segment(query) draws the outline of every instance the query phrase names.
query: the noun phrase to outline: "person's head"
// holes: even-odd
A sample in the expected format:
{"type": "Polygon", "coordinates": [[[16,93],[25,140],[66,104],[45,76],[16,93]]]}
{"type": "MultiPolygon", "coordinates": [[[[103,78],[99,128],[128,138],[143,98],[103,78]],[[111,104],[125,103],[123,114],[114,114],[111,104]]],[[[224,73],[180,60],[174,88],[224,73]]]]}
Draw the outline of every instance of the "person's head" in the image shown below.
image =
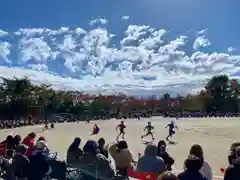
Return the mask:
{"type": "Polygon", "coordinates": [[[187,170],[198,171],[200,170],[203,164],[202,163],[202,162],[197,156],[190,154],[187,158],[184,163],[187,170]]]}
{"type": "Polygon", "coordinates": [[[81,142],[81,138],[77,137],[76,137],[70,146],[70,148],[78,148],[80,146],[81,142]]]}
{"type": "Polygon", "coordinates": [[[117,146],[117,150],[120,151],[124,149],[128,149],[128,145],[126,141],[122,140],[118,142],[117,146]]]}
{"type": "Polygon", "coordinates": [[[162,173],[158,176],[158,180],[179,180],[177,176],[171,172],[169,171],[167,171],[162,173]]]}
{"type": "Polygon", "coordinates": [[[104,138],[100,138],[98,141],[98,143],[100,147],[104,147],[105,143],[105,139],[104,138]]]}
{"type": "Polygon", "coordinates": [[[21,144],[20,145],[16,147],[15,154],[19,154],[24,155],[27,151],[27,147],[25,145],[21,144]]]}
{"type": "Polygon", "coordinates": [[[8,135],[6,138],[5,143],[9,143],[13,141],[13,136],[12,135],[8,135]]]}
{"type": "Polygon", "coordinates": [[[16,135],[15,137],[14,135],[13,142],[16,144],[14,145],[19,145],[21,143],[21,139],[22,139],[20,135],[16,135]]]}
{"type": "Polygon", "coordinates": [[[240,146],[237,146],[235,149],[236,158],[240,158],[240,146]]]}
{"type": "Polygon", "coordinates": [[[48,149],[47,145],[45,141],[38,141],[35,146],[35,150],[33,151],[36,152],[32,154],[37,154],[39,152],[44,152],[48,151],[48,149]]]}
{"type": "Polygon", "coordinates": [[[157,150],[158,148],[158,155],[160,156],[164,154],[165,154],[166,150],[166,146],[167,146],[166,142],[164,140],[160,140],[158,143],[157,150]]]}
{"type": "Polygon", "coordinates": [[[158,150],[157,151],[157,146],[154,144],[148,144],[145,149],[144,151],[144,155],[147,156],[155,156],[153,157],[157,156],[158,150]]]}
{"type": "Polygon", "coordinates": [[[84,153],[94,154],[95,155],[99,153],[98,145],[97,142],[96,142],[92,140],[88,140],[84,146],[83,149],[84,153]]]}
{"type": "Polygon", "coordinates": [[[41,136],[40,136],[37,141],[46,141],[45,137],[41,136]]]}
{"type": "Polygon", "coordinates": [[[192,147],[190,149],[189,154],[195,155],[197,157],[202,161],[202,164],[204,162],[203,151],[202,147],[200,145],[196,144],[192,145],[192,147]]]}
{"type": "Polygon", "coordinates": [[[235,154],[236,147],[240,146],[240,142],[236,142],[232,144],[230,148],[230,150],[231,154],[235,154]]]}
{"type": "Polygon", "coordinates": [[[151,122],[149,120],[148,125],[151,125],[151,122]]]}
{"type": "Polygon", "coordinates": [[[36,137],[36,133],[32,132],[28,134],[28,138],[33,139],[33,141],[36,137]]]}
{"type": "Polygon", "coordinates": [[[124,124],[124,121],[121,121],[121,124],[124,124]]]}

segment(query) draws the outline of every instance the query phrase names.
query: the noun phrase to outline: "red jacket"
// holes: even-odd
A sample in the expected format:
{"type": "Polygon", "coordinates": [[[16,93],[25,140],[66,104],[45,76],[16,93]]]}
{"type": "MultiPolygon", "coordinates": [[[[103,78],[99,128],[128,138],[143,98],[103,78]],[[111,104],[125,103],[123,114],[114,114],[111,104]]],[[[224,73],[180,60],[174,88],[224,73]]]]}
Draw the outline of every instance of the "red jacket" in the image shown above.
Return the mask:
{"type": "Polygon", "coordinates": [[[32,155],[33,150],[35,145],[35,141],[33,139],[26,137],[22,142],[22,144],[26,145],[28,148],[26,154],[26,156],[28,156],[32,155]]]}

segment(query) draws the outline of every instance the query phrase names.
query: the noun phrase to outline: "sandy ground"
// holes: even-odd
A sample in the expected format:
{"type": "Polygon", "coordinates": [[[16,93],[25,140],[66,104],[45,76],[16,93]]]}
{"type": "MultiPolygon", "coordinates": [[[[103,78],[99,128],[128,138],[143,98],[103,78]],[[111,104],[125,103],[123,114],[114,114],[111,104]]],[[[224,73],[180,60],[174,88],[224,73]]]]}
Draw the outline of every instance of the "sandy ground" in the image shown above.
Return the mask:
{"type": "MultiPolygon", "coordinates": [[[[167,148],[169,153],[175,158],[175,163],[173,168],[177,171],[182,170],[184,160],[187,155],[192,144],[197,143],[203,147],[205,158],[213,168],[214,179],[221,179],[222,174],[219,169],[227,165],[227,157],[230,145],[234,142],[239,140],[240,134],[239,128],[240,126],[240,119],[234,118],[208,118],[206,119],[180,119],[176,121],[179,129],[173,139],[177,144],[169,144],[167,148]]],[[[97,140],[98,138],[103,137],[109,141],[110,143],[115,141],[117,133],[115,129],[116,125],[121,121],[117,120],[106,120],[104,121],[92,121],[89,125],[82,122],[78,123],[71,123],[57,124],[55,129],[44,132],[40,132],[43,125],[30,127],[18,128],[11,130],[2,130],[0,134],[3,139],[10,133],[14,135],[19,134],[23,136],[27,135],[30,131],[38,132],[38,136],[45,136],[48,141],[50,149],[59,152],[60,157],[64,159],[66,155],[66,151],[69,145],[76,136],[82,137],[82,144],[84,144],[86,140],[91,139],[97,140]],[[91,136],[89,135],[95,122],[97,122],[101,130],[99,135],[95,136],[91,136]]],[[[143,129],[149,120],[151,120],[155,128],[156,142],[165,138],[168,132],[165,126],[172,119],[154,117],[151,119],[133,120],[124,120],[127,126],[125,139],[129,142],[129,147],[133,152],[136,158],[138,153],[143,153],[145,147],[144,142],[140,140],[140,136],[143,132],[143,129]]],[[[150,140],[150,136],[143,140],[150,140]]]]}

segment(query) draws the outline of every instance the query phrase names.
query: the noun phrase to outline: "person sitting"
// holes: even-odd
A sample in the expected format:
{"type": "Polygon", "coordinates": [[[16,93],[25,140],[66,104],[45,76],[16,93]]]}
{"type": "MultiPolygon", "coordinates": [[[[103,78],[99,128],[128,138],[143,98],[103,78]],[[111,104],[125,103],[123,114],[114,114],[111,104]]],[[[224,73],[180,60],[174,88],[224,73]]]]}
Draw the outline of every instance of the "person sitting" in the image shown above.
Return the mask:
{"type": "Polygon", "coordinates": [[[26,155],[29,156],[31,156],[34,149],[35,143],[36,133],[32,132],[28,134],[26,138],[23,139],[22,144],[26,145],[28,147],[26,155]]]}
{"type": "Polygon", "coordinates": [[[200,173],[205,176],[208,180],[212,180],[212,169],[208,162],[204,159],[203,152],[203,150],[201,146],[197,144],[194,144],[190,149],[189,155],[190,154],[194,155],[200,159],[203,165],[202,166],[200,170],[200,173]]]}
{"type": "Polygon", "coordinates": [[[174,163],[175,162],[173,158],[166,152],[166,146],[167,146],[165,141],[164,140],[160,140],[158,143],[158,147],[157,145],[158,151],[158,156],[163,158],[164,161],[166,165],[167,169],[167,170],[171,171],[172,169],[172,167],[171,167],[174,163]]]}
{"type": "Polygon", "coordinates": [[[144,154],[143,156],[140,156],[139,161],[138,159],[136,171],[140,173],[154,173],[156,177],[163,172],[167,171],[166,170],[166,166],[164,161],[163,158],[159,157],[157,154],[157,146],[153,144],[148,144],[145,149],[144,154]]]}
{"type": "Polygon", "coordinates": [[[179,180],[206,180],[208,179],[199,172],[202,166],[203,165],[201,160],[197,157],[194,155],[189,155],[187,159],[185,160],[184,165],[186,167],[185,171],[182,172],[178,174],[178,176],[179,180]]]}
{"type": "Polygon", "coordinates": [[[81,141],[82,140],[78,137],[77,136],[69,147],[67,151],[67,157],[66,159],[68,164],[71,165],[73,165],[78,162],[76,161],[83,155],[83,151],[79,148],[81,141]]]}
{"type": "Polygon", "coordinates": [[[0,149],[1,147],[0,151],[1,155],[2,155],[7,158],[12,158],[14,149],[12,148],[14,148],[13,145],[13,137],[12,135],[8,135],[6,139],[0,143],[0,149]]]}
{"type": "Polygon", "coordinates": [[[100,145],[98,147],[101,154],[102,154],[108,159],[109,158],[108,155],[108,150],[104,147],[105,145],[105,139],[104,138],[100,138],[98,141],[98,145],[100,145]]]}
{"type": "Polygon", "coordinates": [[[106,157],[102,155],[99,151],[97,142],[96,142],[92,140],[88,140],[84,146],[83,149],[83,155],[76,161],[78,162],[74,164],[73,168],[77,168],[82,170],[81,171],[88,177],[84,179],[111,179],[115,174],[114,170],[110,163],[106,158],[106,157]]]}
{"type": "Polygon", "coordinates": [[[236,147],[234,151],[235,151],[235,159],[233,160],[231,165],[229,165],[225,172],[224,176],[224,180],[239,180],[240,178],[240,146],[236,147]]]}
{"type": "Polygon", "coordinates": [[[51,170],[50,166],[48,162],[48,158],[46,154],[47,154],[48,149],[46,143],[43,141],[38,141],[36,145],[33,151],[32,150],[32,154],[30,157],[29,155],[30,165],[28,180],[42,180],[44,179],[50,174],[51,170]]]}
{"type": "Polygon", "coordinates": [[[27,152],[27,147],[24,145],[19,145],[16,149],[15,153],[13,157],[12,162],[7,169],[6,178],[10,180],[18,178],[19,179],[24,179],[28,177],[29,173],[30,162],[27,156],[23,155],[27,152]]]}
{"type": "Polygon", "coordinates": [[[112,157],[115,161],[115,165],[117,170],[118,170],[121,175],[126,176],[127,176],[128,169],[129,170],[133,170],[135,168],[134,165],[133,155],[131,151],[128,149],[128,145],[126,141],[122,140],[123,141],[120,141],[111,145],[109,148],[109,152],[112,157]]]}

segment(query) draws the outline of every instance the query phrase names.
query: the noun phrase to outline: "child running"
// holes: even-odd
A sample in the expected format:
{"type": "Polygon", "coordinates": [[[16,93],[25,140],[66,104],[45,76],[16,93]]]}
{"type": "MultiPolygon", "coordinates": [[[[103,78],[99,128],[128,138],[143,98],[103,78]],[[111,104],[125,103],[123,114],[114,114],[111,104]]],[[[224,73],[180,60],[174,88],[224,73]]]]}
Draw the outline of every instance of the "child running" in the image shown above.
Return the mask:
{"type": "Polygon", "coordinates": [[[151,121],[150,123],[149,121],[147,126],[145,126],[144,131],[146,131],[146,133],[145,134],[141,136],[141,140],[142,139],[147,136],[151,135],[153,141],[155,139],[153,134],[152,131],[154,128],[151,124],[151,121]]]}
{"type": "Polygon", "coordinates": [[[165,127],[168,128],[169,128],[169,133],[167,137],[166,138],[167,141],[169,141],[169,137],[172,138],[172,137],[175,133],[174,129],[177,129],[178,131],[178,127],[175,125],[174,121],[170,121],[172,122],[170,123],[165,127]]]}
{"type": "Polygon", "coordinates": [[[99,133],[100,129],[97,125],[98,124],[94,124],[92,134],[90,135],[95,135],[99,133]]]}
{"type": "Polygon", "coordinates": [[[122,135],[122,139],[124,139],[125,131],[123,130],[127,127],[124,125],[124,121],[120,121],[122,122],[118,125],[117,124],[116,131],[119,127],[119,134],[117,136],[116,140],[118,141],[120,136],[122,135]]]}

